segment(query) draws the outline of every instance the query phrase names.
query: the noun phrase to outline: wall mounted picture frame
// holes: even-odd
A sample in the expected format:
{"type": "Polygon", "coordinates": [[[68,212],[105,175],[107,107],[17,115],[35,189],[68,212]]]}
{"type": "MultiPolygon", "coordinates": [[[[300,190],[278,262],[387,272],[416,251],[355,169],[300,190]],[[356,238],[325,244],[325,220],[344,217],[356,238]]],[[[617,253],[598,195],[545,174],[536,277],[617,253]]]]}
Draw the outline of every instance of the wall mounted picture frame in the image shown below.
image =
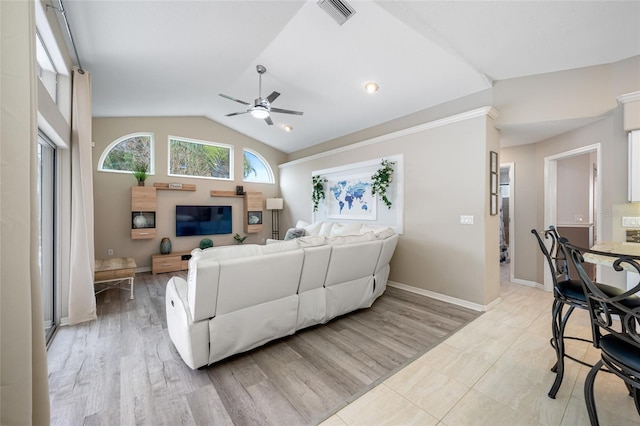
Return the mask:
{"type": "Polygon", "coordinates": [[[261,225],[262,223],[262,211],[249,211],[247,214],[247,224],[250,225],[261,225]]]}
{"type": "Polygon", "coordinates": [[[499,168],[498,157],[498,153],[494,151],[490,151],[490,162],[489,166],[490,174],[489,172],[490,182],[490,193],[489,191],[490,199],[490,215],[494,215],[498,214],[499,196],[498,190],[499,186],[499,178],[498,174],[499,168]]]}

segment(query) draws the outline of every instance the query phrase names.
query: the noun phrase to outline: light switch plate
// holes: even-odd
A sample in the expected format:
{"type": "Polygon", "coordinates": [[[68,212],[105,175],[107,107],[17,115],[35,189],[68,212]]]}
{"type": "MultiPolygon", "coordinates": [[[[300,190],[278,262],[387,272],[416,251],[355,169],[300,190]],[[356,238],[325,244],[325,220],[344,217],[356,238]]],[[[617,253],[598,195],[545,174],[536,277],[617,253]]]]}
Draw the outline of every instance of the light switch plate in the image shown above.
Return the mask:
{"type": "Polygon", "coordinates": [[[633,228],[640,228],[640,217],[622,217],[622,227],[633,228]]]}
{"type": "Polygon", "coordinates": [[[460,224],[469,225],[473,225],[474,223],[474,216],[470,215],[460,215],[460,224]]]}

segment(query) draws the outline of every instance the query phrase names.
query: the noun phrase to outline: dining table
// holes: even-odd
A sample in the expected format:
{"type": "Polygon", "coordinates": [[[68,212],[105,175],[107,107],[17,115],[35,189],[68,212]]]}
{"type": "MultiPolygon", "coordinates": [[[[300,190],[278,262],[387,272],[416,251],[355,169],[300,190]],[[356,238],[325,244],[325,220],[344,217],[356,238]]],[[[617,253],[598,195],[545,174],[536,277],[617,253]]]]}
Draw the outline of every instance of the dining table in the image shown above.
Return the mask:
{"type": "MultiPolygon", "coordinates": [[[[606,253],[613,253],[620,255],[640,256],[640,243],[634,243],[610,241],[597,242],[590,250],[606,253]]],[[[583,255],[585,261],[594,264],[612,267],[615,258],[590,252],[585,252],[583,255]]],[[[628,271],[627,278],[627,289],[634,287],[640,281],[640,277],[637,270],[629,263],[622,262],[621,265],[624,270],[628,271]]]]}

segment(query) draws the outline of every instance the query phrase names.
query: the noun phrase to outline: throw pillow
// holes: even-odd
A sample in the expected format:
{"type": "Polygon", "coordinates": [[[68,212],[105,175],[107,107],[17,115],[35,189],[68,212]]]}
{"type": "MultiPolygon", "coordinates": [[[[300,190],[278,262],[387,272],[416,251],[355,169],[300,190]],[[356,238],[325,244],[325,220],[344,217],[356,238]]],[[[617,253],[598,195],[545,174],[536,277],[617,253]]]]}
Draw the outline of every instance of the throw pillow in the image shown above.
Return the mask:
{"type": "Polygon", "coordinates": [[[321,236],[329,237],[331,234],[331,230],[334,224],[333,222],[322,222],[321,225],[318,235],[323,235],[321,236]]]}
{"type": "Polygon", "coordinates": [[[346,235],[354,235],[359,234],[361,229],[363,225],[360,223],[334,223],[329,236],[332,237],[346,235]]]}
{"type": "Polygon", "coordinates": [[[322,222],[318,222],[316,223],[310,224],[301,220],[298,220],[296,224],[295,228],[303,228],[305,231],[305,235],[318,235],[322,222]]]}
{"type": "Polygon", "coordinates": [[[305,234],[305,230],[302,228],[291,228],[287,230],[287,231],[284,238],[284,241],[286,241],[294,239],[301,237],[305,234]]]}

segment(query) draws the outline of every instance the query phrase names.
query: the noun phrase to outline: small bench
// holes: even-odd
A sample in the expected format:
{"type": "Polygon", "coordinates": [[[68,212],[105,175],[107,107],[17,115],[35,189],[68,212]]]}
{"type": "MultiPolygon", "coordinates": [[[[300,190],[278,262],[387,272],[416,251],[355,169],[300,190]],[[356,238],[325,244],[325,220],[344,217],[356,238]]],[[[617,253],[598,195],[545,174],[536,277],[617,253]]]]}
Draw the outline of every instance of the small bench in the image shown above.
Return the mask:
{"type": "Polygon", "coordinates": [[[98,294],[110,288],[118,288],[124,290],[130,291],[130,299],[134,299],[134,284],[135,270],[137,266],[134,259],[130,257],[123,257],[119,258],[113,258],[101,260],[97,258],[95,262],[94,284],[102,284],[102,288],[96,289],[95,294],[98,294]],[[128,286],[122,284],[128,280],[128,286]]]}

